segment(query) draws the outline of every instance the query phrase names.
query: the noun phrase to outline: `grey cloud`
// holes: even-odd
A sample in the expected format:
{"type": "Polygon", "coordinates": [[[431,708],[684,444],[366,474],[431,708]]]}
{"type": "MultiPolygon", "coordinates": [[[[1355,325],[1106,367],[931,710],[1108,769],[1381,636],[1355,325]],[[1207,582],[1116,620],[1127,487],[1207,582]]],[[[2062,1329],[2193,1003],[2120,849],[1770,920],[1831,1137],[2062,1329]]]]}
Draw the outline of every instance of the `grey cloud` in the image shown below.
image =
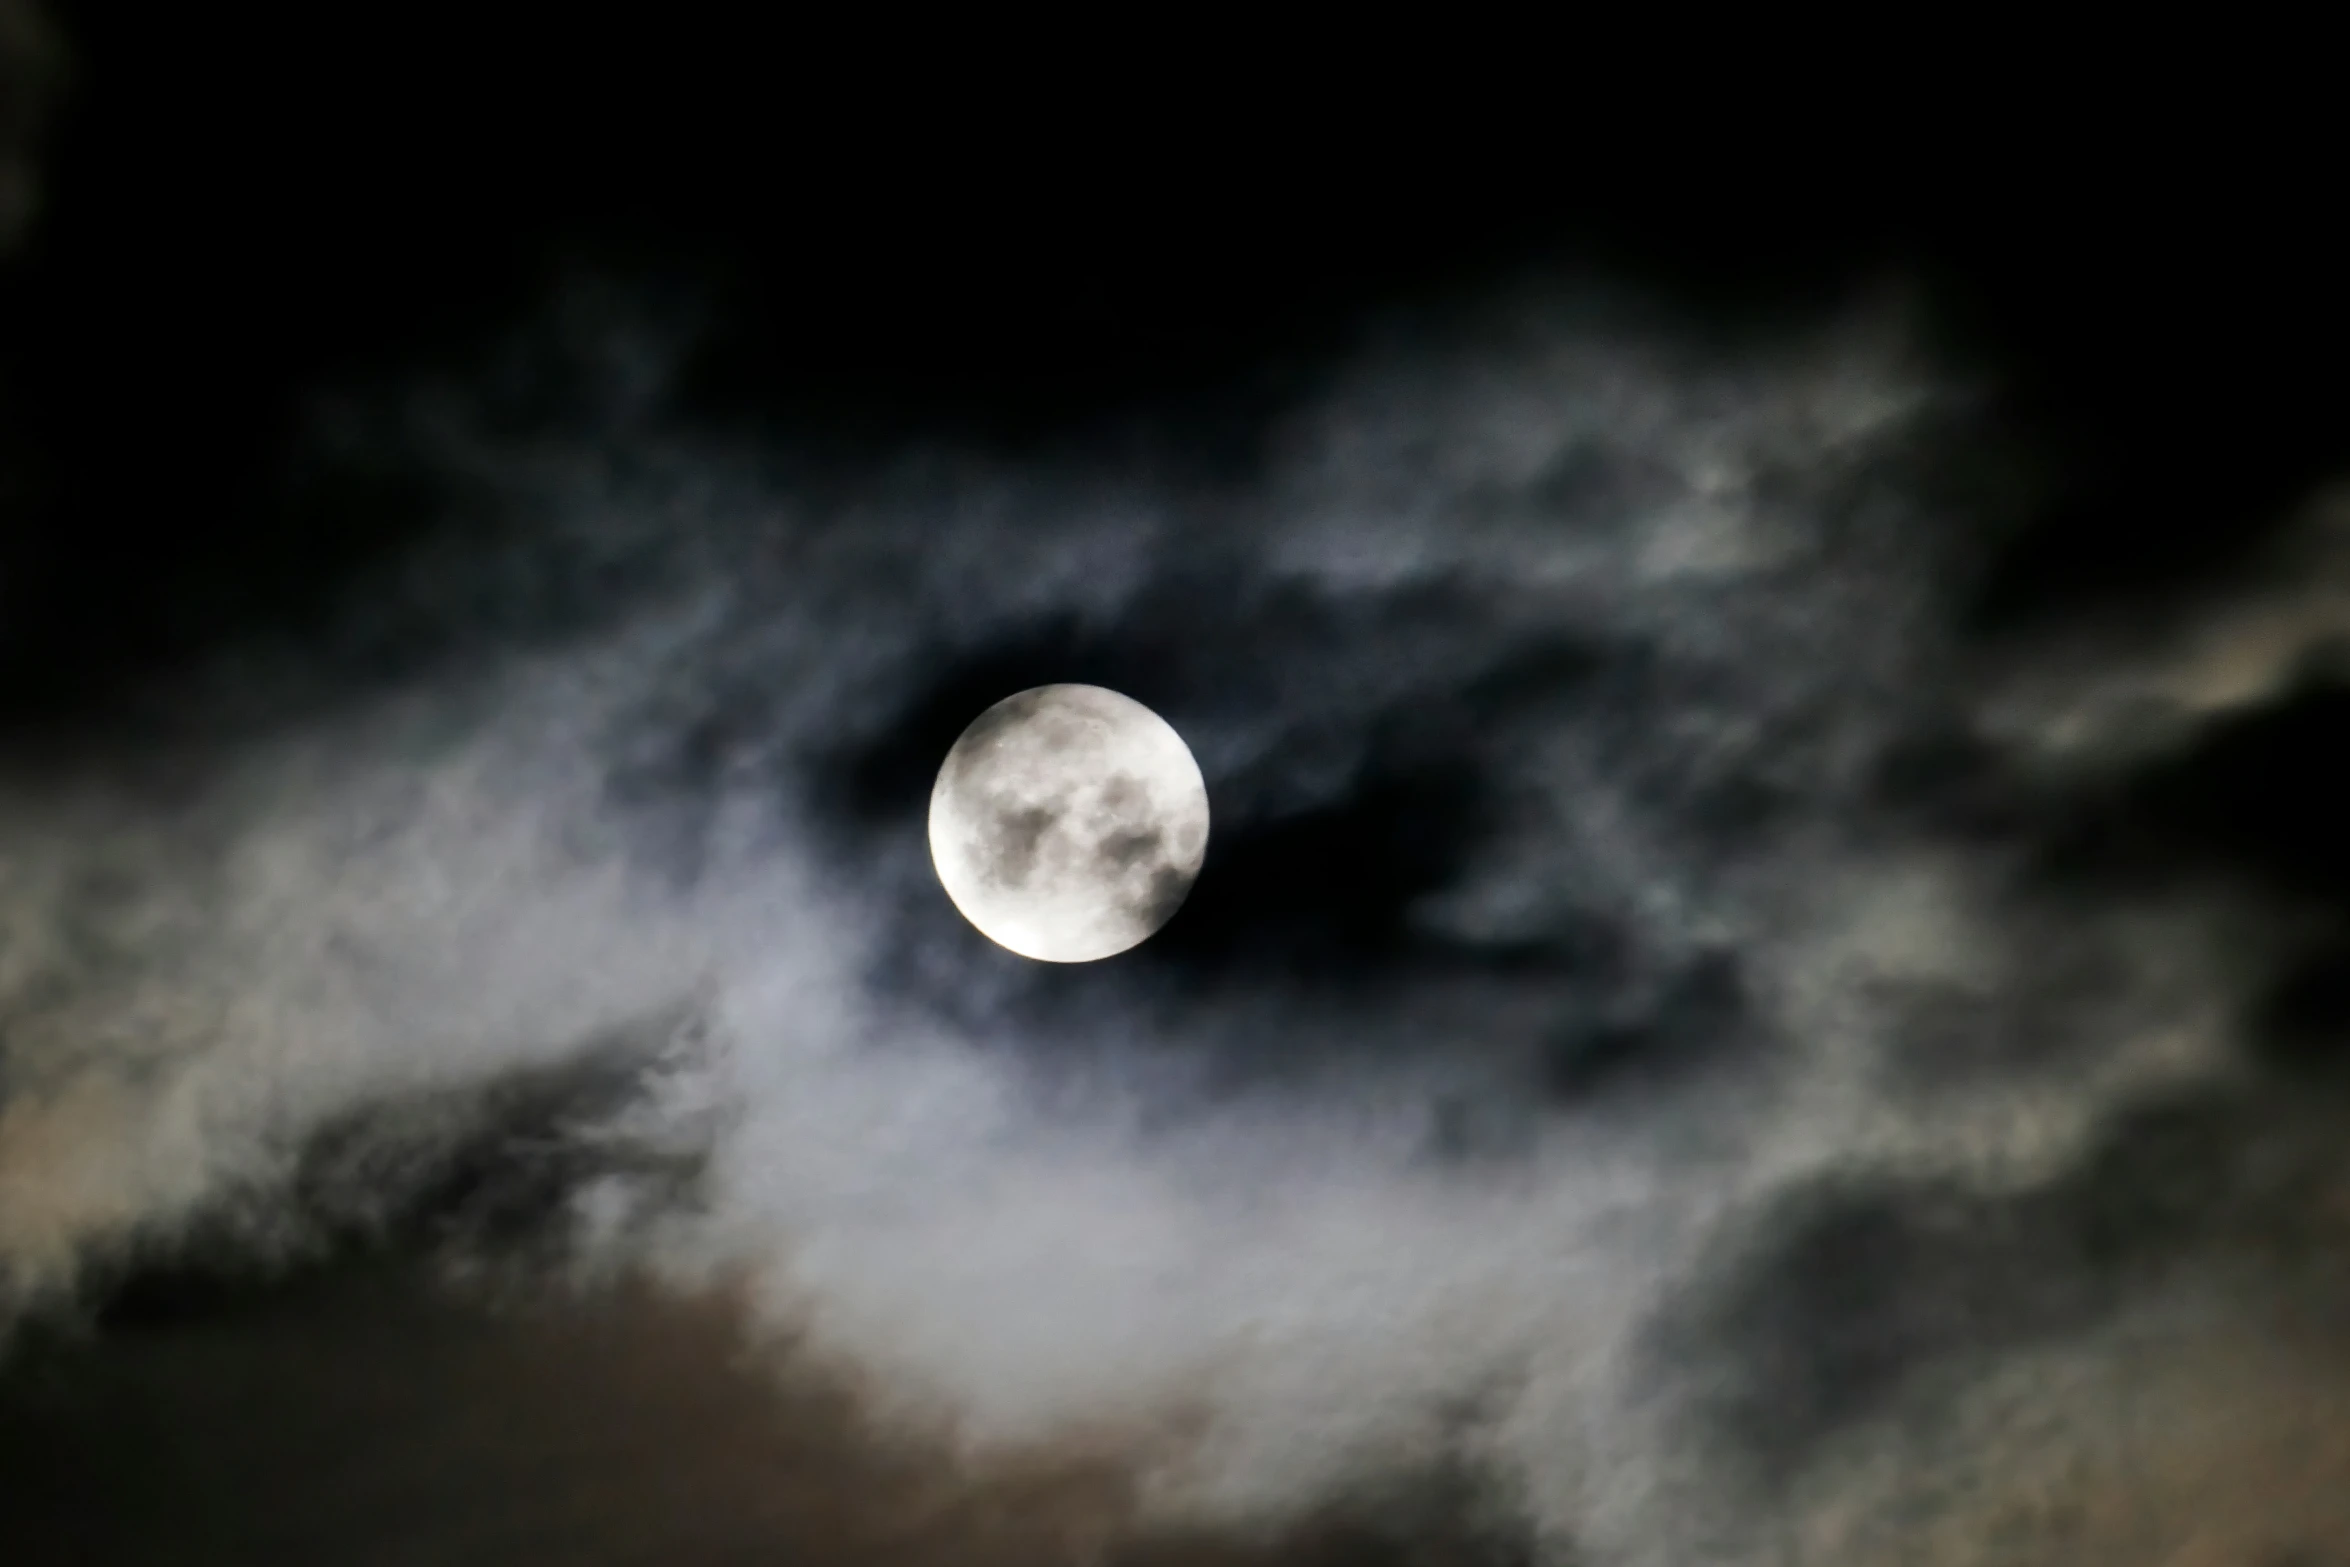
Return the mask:
{"type": "MultiPolygon", "coordinates": [[[[1468,1470],[1545,1560],[1773,1561],[1771,1500],[1738,1486],[1774,1453],[1834,1511],[1841,1440],[2036,1357],[2086,1366],[2226,1236],[2315,1211],[2302,1185],[2262,1186],[2263,1100],[2213,1098],[2174,1138],[2145,1106],[2259,1078],[2242,1049],[2289,920],[2265,887],[2134,886],[2049,868],[2067,821],[2133,784],[2146,753],[2114,746],[2049,770],[2011,724],[2007,675],[1960,634],[1953,601],[1980,545],[1942,470],[1989,434],[1881,316],[1733,356],[1552,299],[1339,368],[1243,473],[931,452],[865,471],[663,421],[652,347],[599,357],[620,390],[517,422],[462,385],[420,393],[402,418],[345,421],[319,460],[424,476],[448,508],[445,539],[342,618],[343,642],[287,675],[260,652],[191,689],[191,712],[302,691],[167,806],[66,777],[23,781],[11,803],[0,1245],[27,1293],[62,1290],[92,1251],[342,1169],[395,1191],[441,1180],[445,1107],[615,1041],[642,1040],[659,1070],[514,1144],[525,1205],[566,1263],[739,1288],[746,1310],[855,1376],[881,1444],[945,1430],[948,1468],[1108,1429],[1138,1539],[1297,1525],[1384,1475],[1468,1470]],[[1022,963],[968,931],[934,886],[920,826],[933,769],[970,719],[1009,692],[1057,680],[1126,690],[1179,728],[1207,775],[1217,832],[1195,891],[1160,936],[1117,961],[1066,970],[1022,963]]],[[[2290,1167],[2323,1168],[2305,1128],[2290,1167]]]]}
{"type": "Polygon", "coordinates": [[[2131,1108],[2107,1127],[2083,1159],[2046,1184],[2003,1194],[1947,1182],[1830,1180],[1782,1197],[1770,1240],[1760,1243],[1692,1326],[1662,1337],[1660,1352],[1720,1355],[1729,1370],[1722,1420],[1740,1432],[1739,1453],[1778,1484],[1830,1435],[1898,1404],[1904,1386],[1946,1374],[1958,1360],[1992,1360],[2025,1344],[2063,1341],[2219,1262],[2260,1275],[2283,1300],[2300,1295],[2307,1310],[2339,1291],[2340,1201],[2346,1174],[2336,1148],[2338,1106],[2309,1107],[2282,1098],[2201,1096],[2131,1108]]]}

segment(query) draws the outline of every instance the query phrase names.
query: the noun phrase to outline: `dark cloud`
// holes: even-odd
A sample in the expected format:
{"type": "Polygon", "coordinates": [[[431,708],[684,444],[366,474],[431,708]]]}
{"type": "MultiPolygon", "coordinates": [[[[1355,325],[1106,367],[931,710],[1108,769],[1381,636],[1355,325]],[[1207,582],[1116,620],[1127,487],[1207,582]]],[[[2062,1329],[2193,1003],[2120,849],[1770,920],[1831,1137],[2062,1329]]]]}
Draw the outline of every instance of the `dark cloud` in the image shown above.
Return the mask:
{"type": "Polygon", "coordinates": [[[1059,1538],[1099,1531],[1122,1512],[1120,1475],[1078,1457],[988,1486],[863,1440],[851,1398],[808,1375],[744,1373],[760,1342],[734,1303],[630,1290],[504,1306],[456,1302],[413,1268],[379,1262],[166,1320],[113,1325],[101,1351],[65,1349],[16,1370],[0,1400],[0,1460],[9,1476],[11,1556],[29,1563],[151,1559],[252,1563],[315,1561],[323,1545],[344,1562],[511,1562],[518,1554],[582,1563],[739,1561],[784,1550],[799,1558],[842,1562],[1076,1559],[1059,1538]]]}
{"type": "Polygon", "coordinates": [[[2015,1193],[1989,1193],[1948,1182],[1831,1180],[1816,1192],[1791,1192],[1733,1279],[1659,1353],[1719,1355],[1730,1376],[1718,1417],[1743,1458],[1778,1486],[1836,1431],[1884,1415],[1910,1389],[2033,1344],[2057,1343],[2096,1328],[2185,1274],[2226,1266],[2254,1272],[2269,1290],[2312,1313],[2331,1311],[2346,1277],[2339,1262],[2346,1174],[2335,1146],[2335,1116],[2269,1095],[2232,1099],[2203,1096],[2133,1109],[2104,1131],[2082,1160],[2043,1184],[2015,1193]]]}
{"type": "Polygon", "coordinates": [[[1474,1478],[1436,1464],[1403,1469],[1269,1537],[1137,1524],[1134,1470],[1119,1443],[1069,1440],[972,1467],[938,1444],[894,1434],[867,1418],[856,1383],[799,1351],[733,1286],[680,1290],[637,1276],[580,1280],[562,1273],[569,1198],[593,1177],[652,1172],[690,1201],[692,1162],[609,1133],[615,1115],[641,1086],[645,1053],[622,1042],[558,1066],[358,1110],[307,1140],[290,1191],[270,1197],[266,1229],[238,1199],[118,1264],[112,1286],[90,1292],[88,1310],[32,1323],[0,1373],[0,1480],[7,1488],[12,1559],[33,1563],[176,1559],[246,1563],[313,1561],[326,1541],[343,1561],[503,1562],[527,1552],[577,1562],[730,1562],[782,1552],[825,1562],[1103,1561],[1152,1567],[1528,1561],[1527,1548],[1474,1478]]]}
{"type": "MultiPolygon", "coordinates": [[[[1212,1561],[1755,1561],[1818,1533],[1804,1560],[1875,1560],[1925,1506],[1869,1452],[2022,1419],[2055,1462],[2137,1441],[2155,1466],[2222,1440],[2184,1417],[2173,1440],[2120,1435],[2105,1389],[2181,1313],[2200,1368],[2265,1355],[2245,1408],[2286,1408],[2259,1301],[2322,1315],[2335,1200],[2331,1099],[2283,1102],[2259,1046],[2321,1055],[2332,1024],[2325,876],[2323,771],[2262,786],[2331,709],[2286,680],[2333,624],[2325,596],[2265,581],[2130,641],[1968,628],[1987,553],[1946,455],[1999,442],[1894,316],[1864,312],[1775,342],[1716,348],[1552,288],[1337,362],[1236,460],[1190,468],[1103,450],[813,459],[778,436],[705,426],[662,401],[693,344],[574,298],[541,332],[561,347],[320,420],[316,473],[398,473],[457,518],[342,602],[300,656],[267,638],[148,687],[177,744],[107,742],[8,775],[0,1254],[27,1324],[99,1300],[98,1348],[14,1363],[5,1485],[112,1463],[201,1548],[252,1561],[364,1532],[379,1553],[696,1558],[798,1540],[810,1554],[1212,1561]],[[1065,680],[1122,689],[1171,720],[1202,764],[1216,828],[1196,889],[1157,938],[1100,965],[1030,965],[978,937],[938,892],[920,826],[938,758],[1006,693],[1065,680]],[[145,1386],[198,1427],[267,1382],[219,1449],[116,1448],[145,1386]],[[233,1462],[294,1475],[281,1503],[206,1514],[233,1462]]],[[[2030,1489],[2022,1439],[1967,1436],[1981,1485],[1937,1516],[1993,1521],[2030,1489]]],[[[2098,1522],[2031,1535],[2010,1560],[2086,1560],[2130,1542],[2098,1522]]],[[[2303,1486],[2302,1538],[2338,1539],[2303,1486]]]]}

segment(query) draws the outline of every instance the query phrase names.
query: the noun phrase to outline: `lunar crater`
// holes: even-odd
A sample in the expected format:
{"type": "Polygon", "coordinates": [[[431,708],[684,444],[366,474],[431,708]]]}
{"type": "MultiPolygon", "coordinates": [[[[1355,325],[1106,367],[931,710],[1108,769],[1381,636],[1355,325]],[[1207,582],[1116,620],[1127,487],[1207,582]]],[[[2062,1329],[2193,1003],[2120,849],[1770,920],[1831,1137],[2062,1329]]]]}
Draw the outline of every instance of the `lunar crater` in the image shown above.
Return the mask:
{"type": "Polygon", "coordinates": [[[989,846],[994,850],[987,863],[991,880],[1003,886],[1015,888],[1025,884],[1035,864],[1041,840],[1059,819],[1059,812],[1051,808],[1028,805],[1001,807],[994,814],[995,829],[989,846]]]}
{"type": "Polygon", "coordinates": [[[1104,862],[1120,870],[1128,869],[1148,857],[1155,857],[1164,848],[1163,832],[1154,829],[1115,833],[1103,839],[1099,851],[1104,862]]]}

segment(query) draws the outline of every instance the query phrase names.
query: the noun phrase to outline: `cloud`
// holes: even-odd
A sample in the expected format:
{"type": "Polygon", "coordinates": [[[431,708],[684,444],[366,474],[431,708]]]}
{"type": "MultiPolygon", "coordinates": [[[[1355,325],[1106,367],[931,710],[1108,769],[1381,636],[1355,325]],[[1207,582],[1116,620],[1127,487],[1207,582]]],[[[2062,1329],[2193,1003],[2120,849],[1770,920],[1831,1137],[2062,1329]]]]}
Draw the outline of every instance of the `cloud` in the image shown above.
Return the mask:
{"type": "Polygon", "coordinates": [[[2061,639],[2043,636],[2017,652],[1984,707],[1984,727],[2054,766],[2079,753],[2109,759],[2118,750],[2153,755],[2179,744],[2200,726],[2274,698],[2305,677],[2340,678],[2350,617],[2344,562],[2345,539],[2350,539],[2350,492],[2334,489],[2314,497],[2263,554],[2243,585],[2231,584],[2188,611],[2121,622],[2116,614],[2088,618],[2061,639]]]}
{"type": "MultiPolygon", "coordinates": [[[[643,1062],[626,1089],[512,1139],[579,1279],[643,1274],[684,1295],[723,1282],[808,1365],[853,1387],[872,1436],[977,1466],[1078,1443],[1132,1484],[1120,1529],[1279,1531],[1398,1473],[1468,1470],[1553,1559],[1748,1562],[1899,1485],[1837,1444],[2048,1363],[2051,1407],[2094,1444],[2114,1346],[2201,1278],[2214,1221],[2161,1203],[2118,1255],[2093,1217],[2147,1103],[2271,1093],[2241,1050],[2282,917],[2258,888],[2130,887],[2045,870],[2071,812],[2133,776],[2145,753],[2117,744],[2047,773],[2003,669],[1960,636],[1953,599],[1980,545],[1938,475],[1991,434],[1888,316],[1728,354],[1578,298],[1545,297],[1339,365],[1245,470],[928,451],[866,469],[665,421],[655,396],[664,341],[612,327],[615,349],[510,371],[613,381],[510,418],[478,387],[423,389],[399,417],[341,426],[341,454],[427,477],[448,510],[439,540],[341,616],[339,638],[294,664],[262,648],[173,694],[184,713],[240,715],[243,737],[26,774],[7,790],[0,960],[0,1257],[22,1302],[63,1299],[90,1258],[142,1254],[227,1208],[229,1246],[290,1249],[352,1208],[303,1180],[360,1123],[359,1190],[431,1187],[454,1112],[371,1112],[462,1103],[584,1055],[643,1062]],[[954,733],[1001,694],[1053,679],[1124,689],[1177,725],[1208,776],[1216,833],[1195,895],[1162,934],[1113,964],[1025,965],[966,930],[933,884],[918,804],[954,733]],[[1748,1483],[1767,1457],[1805,1499],[1790,1513],[1748,1483]]],[[[2206,691],[2135,648],[2051,655],[2077,678],[2206,691]]],[[[2264,1123],[2246,1110],[2196,1155],[2218,1181],[2264,1123]]],[[[1986,1519],[2028,1478],[1978,1436],[1986,1519]]],[[[2182,738],[2228,705],[2176,697],[2182,738]]],[[[2259,1330],[2222,1314],[2209,1355],[2259,1330]]],[[[2330,634],[2314,590],[2292,624],[2330,634]]]]}

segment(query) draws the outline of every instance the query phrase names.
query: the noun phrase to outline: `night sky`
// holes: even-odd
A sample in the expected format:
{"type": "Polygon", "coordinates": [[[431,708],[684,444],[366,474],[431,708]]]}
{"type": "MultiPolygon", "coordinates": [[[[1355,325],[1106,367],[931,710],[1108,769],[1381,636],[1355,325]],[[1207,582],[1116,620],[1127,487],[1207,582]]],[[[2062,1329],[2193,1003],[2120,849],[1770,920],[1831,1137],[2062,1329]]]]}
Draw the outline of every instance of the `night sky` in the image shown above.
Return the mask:
{"type": "Polygon", "coordinates": [[[2350,1559],[2350,381],[2350,311],[2317,123],[2253,122],[2192,93],[1713,90],[1589,58],[1472,122],[1399,87],[1146,85],[1149,52],[1015,71],[674,8],[610,23],[518,7],[0,5],[0,1561],[46,1563],[1573,1564],[2317,1564],[2350,1559]],[[1063,680],[1125,691],[1178,729],[1206,776],[1214,828],[1196,889],[1158,936],[1098,964],[1031,964],[971,930],[937,886],[922,817],[947,746],[1002,696],[1063,680]]]}

